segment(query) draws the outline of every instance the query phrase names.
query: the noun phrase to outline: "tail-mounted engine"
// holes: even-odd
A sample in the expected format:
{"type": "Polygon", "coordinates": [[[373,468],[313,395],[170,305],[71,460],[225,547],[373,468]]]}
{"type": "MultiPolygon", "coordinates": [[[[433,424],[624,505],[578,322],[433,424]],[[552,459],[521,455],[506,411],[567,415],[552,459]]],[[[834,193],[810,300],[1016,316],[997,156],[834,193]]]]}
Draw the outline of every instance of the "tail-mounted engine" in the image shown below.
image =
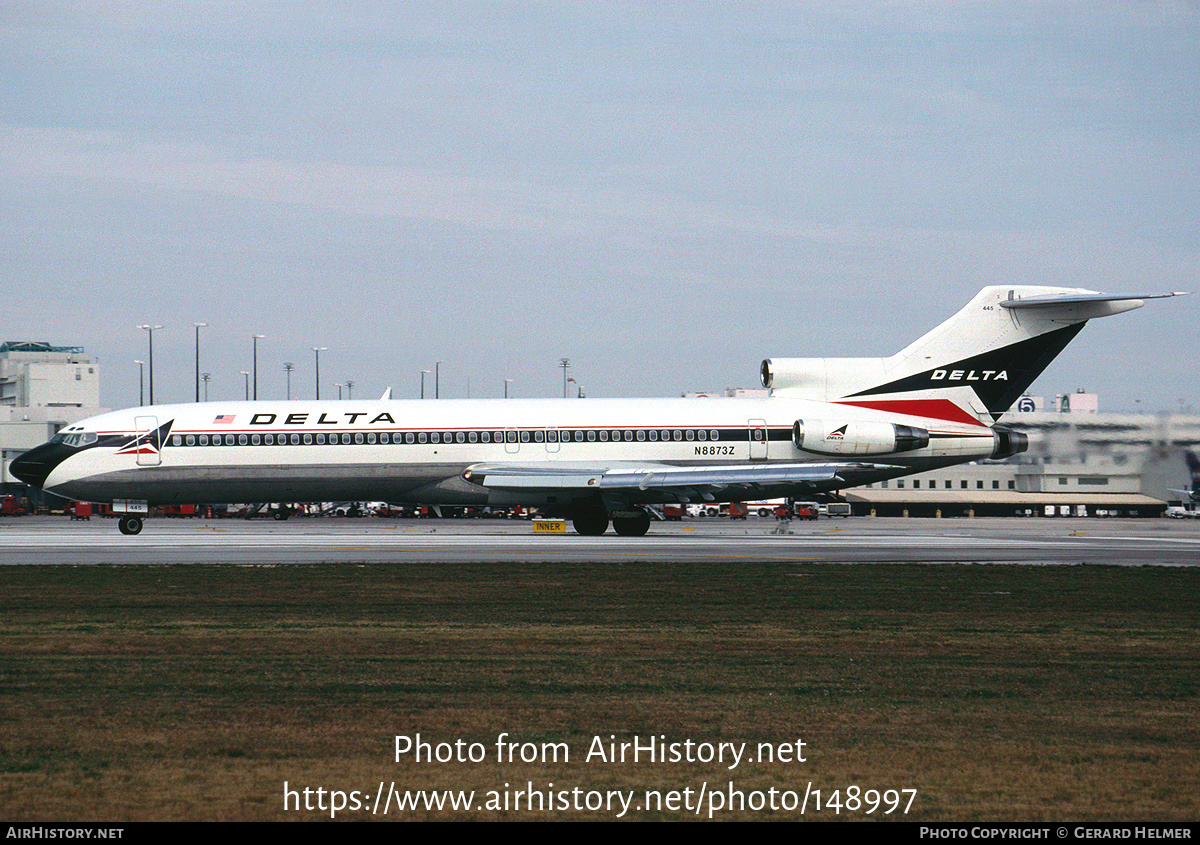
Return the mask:
{"type": "Polygon", "coordinates": [[[1028,438],[1026,434],[998,427],[993,429],[994,445],[993,451],[990,457],[994,459],[1002,459],[1028,450],[1028,438]]]}
{"type": "Polygon", "coordinates": [[[793,426],[793,442],[798,449],[812,453],[830,455],[881,455],[911,451],[927,447],[929,443],[929,432],[924,429],[910,426],[879,422],[855,422],[841,423],[818,420],[805,421],[797,420],[793,426]]]}
{"type": "Polygon", "coordinates": [[[822,401],[828,401],[887,381],[883,358],[775,358],[763,360],[760,369],[760,378],[763,386],[779,394],[822,401]]]}

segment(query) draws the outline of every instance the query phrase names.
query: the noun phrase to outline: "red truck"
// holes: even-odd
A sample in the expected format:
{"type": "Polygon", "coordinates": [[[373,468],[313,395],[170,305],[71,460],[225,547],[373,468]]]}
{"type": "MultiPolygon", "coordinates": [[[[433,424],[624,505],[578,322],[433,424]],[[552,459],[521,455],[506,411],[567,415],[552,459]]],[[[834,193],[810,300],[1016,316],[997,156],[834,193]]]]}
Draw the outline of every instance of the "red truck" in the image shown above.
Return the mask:
{"type": "Polygon", "coordinates": [[[669,521],[681,521],[686,514],[686,510],[685,506],[677,504],[667,504],[662,507],[664,520],[669,521]]]}
{"type": "Polygon", "coordinates": [[[818,520],[818,505],[814,502],[795,502],[791,509],[785,505],[781,505],[776,508],[775,515],[778,520],[786,520],[794,518],[804,520],[818,520]]]}
{"type": "Polygon", "coordinates": [[[0,498],[0,516],[21,516],[25,515],[26,511],[15,495],[5,495],[0,498]]]}

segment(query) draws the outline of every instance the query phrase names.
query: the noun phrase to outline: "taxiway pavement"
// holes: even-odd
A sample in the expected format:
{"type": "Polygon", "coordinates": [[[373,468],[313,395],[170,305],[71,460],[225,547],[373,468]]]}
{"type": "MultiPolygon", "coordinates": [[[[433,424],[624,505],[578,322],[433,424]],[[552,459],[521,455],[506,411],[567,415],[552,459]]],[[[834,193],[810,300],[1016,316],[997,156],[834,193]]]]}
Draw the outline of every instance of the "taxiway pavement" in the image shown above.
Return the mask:
{"type": "Polygon", "coordinates": [[[731,523],[726,519],[654,524],[645,538],[623,538],[611,532],[598,537],[536,534],[529,522],[467,519],[422,520],[295,518],[286,521],[256,520],[151,519],[140,536],[121,536],[114,520],[99,518],[77,523],[65,517],[23,517],[0,522],[0,565],[205,564],[269,565],[361,562],[366,563],[579,561],[728,562],[966,563],[1153,565],[1188,566],[1200,564],[1200,522],[1157,519],[895,519],[867,517],[781,524],[763,518],[731,523]]]}

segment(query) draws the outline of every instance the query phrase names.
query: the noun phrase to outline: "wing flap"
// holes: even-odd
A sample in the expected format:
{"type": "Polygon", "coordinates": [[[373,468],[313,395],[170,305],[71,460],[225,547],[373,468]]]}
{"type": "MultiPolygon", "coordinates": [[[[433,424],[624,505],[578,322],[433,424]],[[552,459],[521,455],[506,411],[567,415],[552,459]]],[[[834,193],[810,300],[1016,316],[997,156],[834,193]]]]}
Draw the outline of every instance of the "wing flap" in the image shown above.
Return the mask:
{"type": "Polygon", "coordinates": [[[844,463],[806,463],[681,466],[646,464],[584,467],[521,465],[480,465],[471,468],[464,476],[467,480],[492,490],[511,492],[542,490],[582,493],[616,494],[633,502],[685,501],[695,498],[734,501],[745,498],[771,497],[811,490],[826,490],[856,485],[855,476],[893,468],[888,464],[844,463]]]}

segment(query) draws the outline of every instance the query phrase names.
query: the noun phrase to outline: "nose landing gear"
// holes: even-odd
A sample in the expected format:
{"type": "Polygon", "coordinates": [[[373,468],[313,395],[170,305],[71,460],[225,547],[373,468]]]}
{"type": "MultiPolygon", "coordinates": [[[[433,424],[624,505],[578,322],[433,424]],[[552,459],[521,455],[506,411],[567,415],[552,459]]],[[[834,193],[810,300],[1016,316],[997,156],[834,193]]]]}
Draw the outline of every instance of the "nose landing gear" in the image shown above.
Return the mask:
{"type": "Polygon", "coordinates": [[[126,515],[119,518],[118,526],[121,533],[127,535],[136,535],[140,533],[143,527],[143,520],[139,517],[126,515]]]}

